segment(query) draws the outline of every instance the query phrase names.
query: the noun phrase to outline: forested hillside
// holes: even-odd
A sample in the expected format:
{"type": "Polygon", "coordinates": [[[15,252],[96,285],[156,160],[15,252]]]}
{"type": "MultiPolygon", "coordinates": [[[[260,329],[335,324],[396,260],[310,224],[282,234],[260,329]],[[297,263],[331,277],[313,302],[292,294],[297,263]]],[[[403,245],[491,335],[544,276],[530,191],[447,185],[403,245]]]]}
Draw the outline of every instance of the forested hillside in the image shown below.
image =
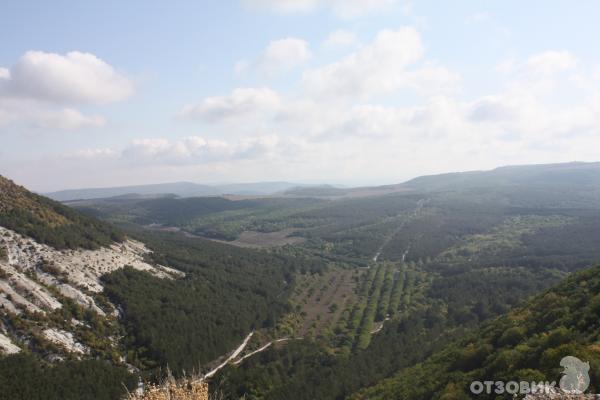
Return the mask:
{"type": "MultiPolygon", "coordinates": [[[[600,313],[600,266],[574,274],[555,287],[537,296],[526,304],[497,319],[485,324],[455,343],[416,366],[401,370],[394,377],[385,380],[373,387],[359,392],[350,398],[357,399],[389,399],[393,398],[421,400],[438,399],[469,399],[469,385],[473,380],[532,381],[559,381],[562,369],[559,361],[566,356],[574,356],[590,364],[590,393],[598,393],[600,389],[600,324],[598,320],[600,313]]],[[[484,394],[477,398],[486,398],[484,394]]]]}
{"type": "Polygon", "coordinates": [[[122,241],[124,236],[121,231],[110,225],[89,217],[59,203],[33,193],[5,178],[0,175],[0,225],[59,249],[66,248],[76,248],[80,247],[91,249],[108,245],[116,241],[122,241]]]}
{"type": "Polygon", "coordinates": [[[118,224],[152,225],[154,229],[176,227],[193,234],[217,239],[234,240],[244,231],[254,230],[264,232],[272,232],[291,227],[298,228],[309,226],[303,217],[296,217],[295,214],[316,208],[327,203],[321,200],[304,198],[296,199],[265,198],[254,200],[231,200],[220,197],[207,197],[177,198],[169,196],[155,199],[123,198],[115,198],[68,202],[68,204],[90,215],[118,224]]]}

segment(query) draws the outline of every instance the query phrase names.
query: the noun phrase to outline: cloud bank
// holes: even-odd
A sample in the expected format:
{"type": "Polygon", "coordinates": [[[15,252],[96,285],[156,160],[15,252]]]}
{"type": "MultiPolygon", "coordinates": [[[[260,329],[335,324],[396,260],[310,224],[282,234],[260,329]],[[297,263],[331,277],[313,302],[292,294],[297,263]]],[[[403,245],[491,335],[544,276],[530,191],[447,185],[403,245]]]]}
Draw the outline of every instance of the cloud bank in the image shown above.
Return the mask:
{"type": "Polygon", "coordinates": [[[0,114],[9,114],[10,118],[0,118],[0,125],[16,122],[24,122],[34,127],[60,129],[78,129],[84,127],[97,127],[105,124],[105,119],[96,115],[85,115],[71,106],[81,105],[101,105],[123,100],[132,95],[135,89],[131,81],[119,73],[109,64],[92,54],[75,51],[63,55],[38,51],[28,51],[19,58],[11,68],[0,68],[0,114]]]}

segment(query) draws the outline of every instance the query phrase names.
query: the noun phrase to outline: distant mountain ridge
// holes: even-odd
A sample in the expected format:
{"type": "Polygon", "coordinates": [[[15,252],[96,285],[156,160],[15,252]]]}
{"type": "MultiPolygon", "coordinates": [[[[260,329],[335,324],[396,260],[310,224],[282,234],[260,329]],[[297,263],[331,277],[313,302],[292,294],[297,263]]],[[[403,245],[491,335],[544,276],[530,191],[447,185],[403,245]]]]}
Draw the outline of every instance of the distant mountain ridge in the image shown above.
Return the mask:
{"type": "Polygon", "coordinates": [[[417,191],[422,192],[450,191],[497,187],[518,186],[543,187],[552,186],[561,187],[584,186],[600,188],[600,162],[587,163],[583,162],[572,162],[570,163],[543,164],[504,166],[490,170],[455,172],[420,176],[402,183],[378,186],[372,186],[345,188],[340,188],[328,185],[309,187],[292,188],[284,192],[284,196],[305,197],[340,198],[347,197],[368,197],[386,195],[401,192],[417,191]]]}
{"type": "Polygon", "coordinates": [[[65,190],[47,193],[43,195],[57,201],[82,200],[136,195],[141,196],[160,196],[170,194],[180,197],[217,196],[226,194],[239,195],[270,195],[288,190],[294,188],[309,187],[314,185],[301,184],[288,182],[265,182],[220,184],[214,185],[200,184],[189,182],[176,182],[172,183],[168,183],[128,186],[100,188],[89,188],[65,190]]]}
{"type": "Polygon", "coordinates": [[[579,185],[600,187],[600,162],[573,162],[567,163],[503,166],[491,170],[456,172],[420,176],[401,183],[376,186],[344,187],[328,184],[301,184],[289,182],[267,182],[220,184],[211,185],[188,182],[179,182],[118,187],[74,189],[45,193],[44,195],[56,201],[84,200],[117,197],[162,197],[166,195],[174,195],[178,197],[200,197],[229,195],[246,196],[308,197],[326,198],[369,197],[411,191],[436,191],[459,190],[509,185],[514,186],[524,185],[529,186],[566,186],[579,185]]]}
{"type": "Polygon", "coordinates": [[[447,173],[417,177],[400,185],[406,188],[429,191],[464,189],[482,187],[490,187],[503,185],[568,186],[576,185],[589,186],[600,186],[600,162],[588,163],[578,162],[570,163],[526,165],[505,166],[486,171],[474,171],[447,173]]]}

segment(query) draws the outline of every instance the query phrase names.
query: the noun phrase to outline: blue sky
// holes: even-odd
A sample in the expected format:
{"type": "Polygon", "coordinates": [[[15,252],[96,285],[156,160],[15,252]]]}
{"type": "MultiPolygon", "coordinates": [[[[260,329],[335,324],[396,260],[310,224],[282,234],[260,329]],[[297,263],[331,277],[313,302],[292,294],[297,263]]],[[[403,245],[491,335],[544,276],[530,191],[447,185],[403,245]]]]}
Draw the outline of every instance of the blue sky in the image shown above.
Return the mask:
{"type": "Polygon", "coordinates": [[[399,182],[417,175],[458,170],[483,169],[510,164],[595,160],[600,138],[600,54],[597,50],[599,3],[592,1],[472,1],[332,0],[233,0],[218,2],[51,2],[31,1],[5,2],[0,17],[0,123],[0,173],[39,191],[78,187],[107,186],[188,180],[198,182],[230,182],[280,180],[353,184],[377,184],[399,182]]]}

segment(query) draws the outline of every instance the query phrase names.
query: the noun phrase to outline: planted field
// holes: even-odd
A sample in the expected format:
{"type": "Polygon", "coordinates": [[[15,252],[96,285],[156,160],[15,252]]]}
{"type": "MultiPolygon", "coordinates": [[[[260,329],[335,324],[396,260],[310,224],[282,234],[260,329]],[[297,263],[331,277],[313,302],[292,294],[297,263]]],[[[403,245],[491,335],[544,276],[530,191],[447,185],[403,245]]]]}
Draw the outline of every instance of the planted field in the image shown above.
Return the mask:
{"type": "Polygon", "coordinates": [[[378,303],[381,296],[386,267],[384,264],[377,264],[377,270],[369,291],[369,297],[362,319],[360,327],[357,333],[356,346],[359,349],[365,349],[370,342],[371,334],[373,329],[373,325],[376,317],[378,303]]]}
{"type": "Polygon", "coordinates": [[[296,229],[289,228],[278,231],[271,232],[245,231],[241,232],[238,238],[232,241],[228,241],[217,239],[209,239],[211,240],[240,247],[257,248],[266,248],[298,244],[302,243],[305,239],[302,237],[295,235],[296,229]]]}
{"type": "Polygon", "coordinates": [[[406,274],[405,268],[399,266],[394,272],[394,281],[390,299],[388,309],[388,314],[392,315],[398,311],[401,303],[404,289],[405,274],[406,274]]]}
{"type": "Polygon", "coordinates": [[[322,274],[303,275],[299,277],[291,302],[299,319],[298,327],[295,333],[296,336],[317,338],[328,338],[332,333],[334,328],[341,320],[345,311],[357,302],[358,296],[356,290],[362,271],[354,269],[334,267],[322,274]]]}

